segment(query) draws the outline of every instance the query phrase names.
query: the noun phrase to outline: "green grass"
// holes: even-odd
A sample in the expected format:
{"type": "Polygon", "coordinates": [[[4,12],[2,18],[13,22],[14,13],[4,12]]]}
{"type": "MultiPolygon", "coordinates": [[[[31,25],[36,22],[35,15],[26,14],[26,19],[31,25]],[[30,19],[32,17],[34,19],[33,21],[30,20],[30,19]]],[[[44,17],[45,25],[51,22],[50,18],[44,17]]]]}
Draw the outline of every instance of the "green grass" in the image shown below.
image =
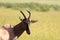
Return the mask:
{"type": "Polygon", "coordinates": [[[52,0],[54,1],[50,0],[0,0],[0,2],[7,3],[26,3],[33,2],[45,4],[55,4],[60,5],[60,0],[52,0]]]}
{"type": "Polygon", "coordinates": [[[23,9],[24,11],[24,9],[28,10],[26,9],[38,11],[43,11],[44,12],[52,10],[59,11],[60,11],[60,5],[52,5],[44,4],[34,3],[30,2],[32,3],[0,3],[0,7],[10,8],[18,10],[23,9]]]}
{"type": "MultiPolygon", "coordinates": [[[[31,23],[30,27],[31,33],[31,35],[27,35],[25,31],[18,39],[19,40],[60,40],[60,12],[58,11],[54,11],[44,12],[40,12],[31,10],[32,15],[31,16],[31,20],[34,19],[32,20],[37,20],[39,21],[35,23],[31,23]]],[[[19,23],[20,22],[19,17],[19,16],[23,18],[24,17],[20,14],[19,10],[15,10],[6,8],[0,8],[0,26],[4,25],[4,24],[8,23],[14,26],[15,25],[19,23]]],[[[28,16],[28,14],[24,9],[23,12],[25,12],[25,15],[28,16]]]]}

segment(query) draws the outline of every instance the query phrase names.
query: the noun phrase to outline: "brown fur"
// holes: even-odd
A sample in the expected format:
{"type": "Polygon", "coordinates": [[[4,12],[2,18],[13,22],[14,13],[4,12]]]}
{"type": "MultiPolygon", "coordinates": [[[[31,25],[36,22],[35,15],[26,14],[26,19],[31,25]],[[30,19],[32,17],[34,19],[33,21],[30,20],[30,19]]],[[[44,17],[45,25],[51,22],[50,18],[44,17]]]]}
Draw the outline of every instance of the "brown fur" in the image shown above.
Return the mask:
{"type": "Polygon", "coordinates": [[[34,23],[36,21],[30,21],[30,18],[31,14],[27,9],[28,14],[29,12],[29,17],[27,19],[26,17],[22,11],[20,11],[24,17],[24,19],[21,19],[20,18],[21,22],[14,26],[13,25],[13,29],[12,26],[10,24],[6,24],[2,26],[4,27],[0,28],[0,40],[17,40],[18,37],[21,36],[24,31],[26,31],[28,35],[29,33],[30,35],[30,29],[29,28],[30,22],[34,23]]]}

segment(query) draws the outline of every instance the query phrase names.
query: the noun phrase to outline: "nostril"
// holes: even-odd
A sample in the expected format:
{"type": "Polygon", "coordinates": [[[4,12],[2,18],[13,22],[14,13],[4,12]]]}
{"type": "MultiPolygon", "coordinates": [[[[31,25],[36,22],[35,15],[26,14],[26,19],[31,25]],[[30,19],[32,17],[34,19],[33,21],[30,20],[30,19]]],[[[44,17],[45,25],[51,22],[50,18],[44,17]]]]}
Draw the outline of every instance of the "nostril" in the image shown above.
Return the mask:
{"type": "Polygon", "coordinates": [[[29,35],[32,33],[28,32],[28,36],[29,35]]]}

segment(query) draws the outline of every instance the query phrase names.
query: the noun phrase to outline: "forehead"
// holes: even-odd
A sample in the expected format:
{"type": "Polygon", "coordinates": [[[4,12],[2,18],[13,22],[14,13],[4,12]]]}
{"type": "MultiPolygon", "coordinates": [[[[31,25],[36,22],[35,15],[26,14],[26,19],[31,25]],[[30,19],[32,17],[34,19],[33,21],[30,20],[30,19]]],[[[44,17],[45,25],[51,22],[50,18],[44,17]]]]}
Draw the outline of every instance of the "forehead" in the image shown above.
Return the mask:
{"type": "Polygon", "coordinates": [[[22,19],[25,21],[29,20],[26,18],[27,19],[22,19]]]}
{"type": "Polygon", "coordinates": [[[31,21],[27,19],[23,19],[23,22],[29,22],[31,21]]]}

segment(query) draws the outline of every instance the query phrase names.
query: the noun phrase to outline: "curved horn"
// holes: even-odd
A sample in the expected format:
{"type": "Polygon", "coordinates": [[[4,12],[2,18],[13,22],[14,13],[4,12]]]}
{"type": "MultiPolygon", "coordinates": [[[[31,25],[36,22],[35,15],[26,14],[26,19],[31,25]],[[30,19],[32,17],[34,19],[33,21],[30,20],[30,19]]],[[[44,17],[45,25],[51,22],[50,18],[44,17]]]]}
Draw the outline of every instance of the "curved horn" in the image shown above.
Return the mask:
{"type": "Polygon", "coordinates": [[[25,19],[26,17],[22,11],[20,11],[24,17],[25,19]]]}
{"type": "Polygon", "coordinates": [[[31,14],[30,11],[27,10],[27,11],[29,14],[28,20],[29,19],[30,19],[31,14]]]}

